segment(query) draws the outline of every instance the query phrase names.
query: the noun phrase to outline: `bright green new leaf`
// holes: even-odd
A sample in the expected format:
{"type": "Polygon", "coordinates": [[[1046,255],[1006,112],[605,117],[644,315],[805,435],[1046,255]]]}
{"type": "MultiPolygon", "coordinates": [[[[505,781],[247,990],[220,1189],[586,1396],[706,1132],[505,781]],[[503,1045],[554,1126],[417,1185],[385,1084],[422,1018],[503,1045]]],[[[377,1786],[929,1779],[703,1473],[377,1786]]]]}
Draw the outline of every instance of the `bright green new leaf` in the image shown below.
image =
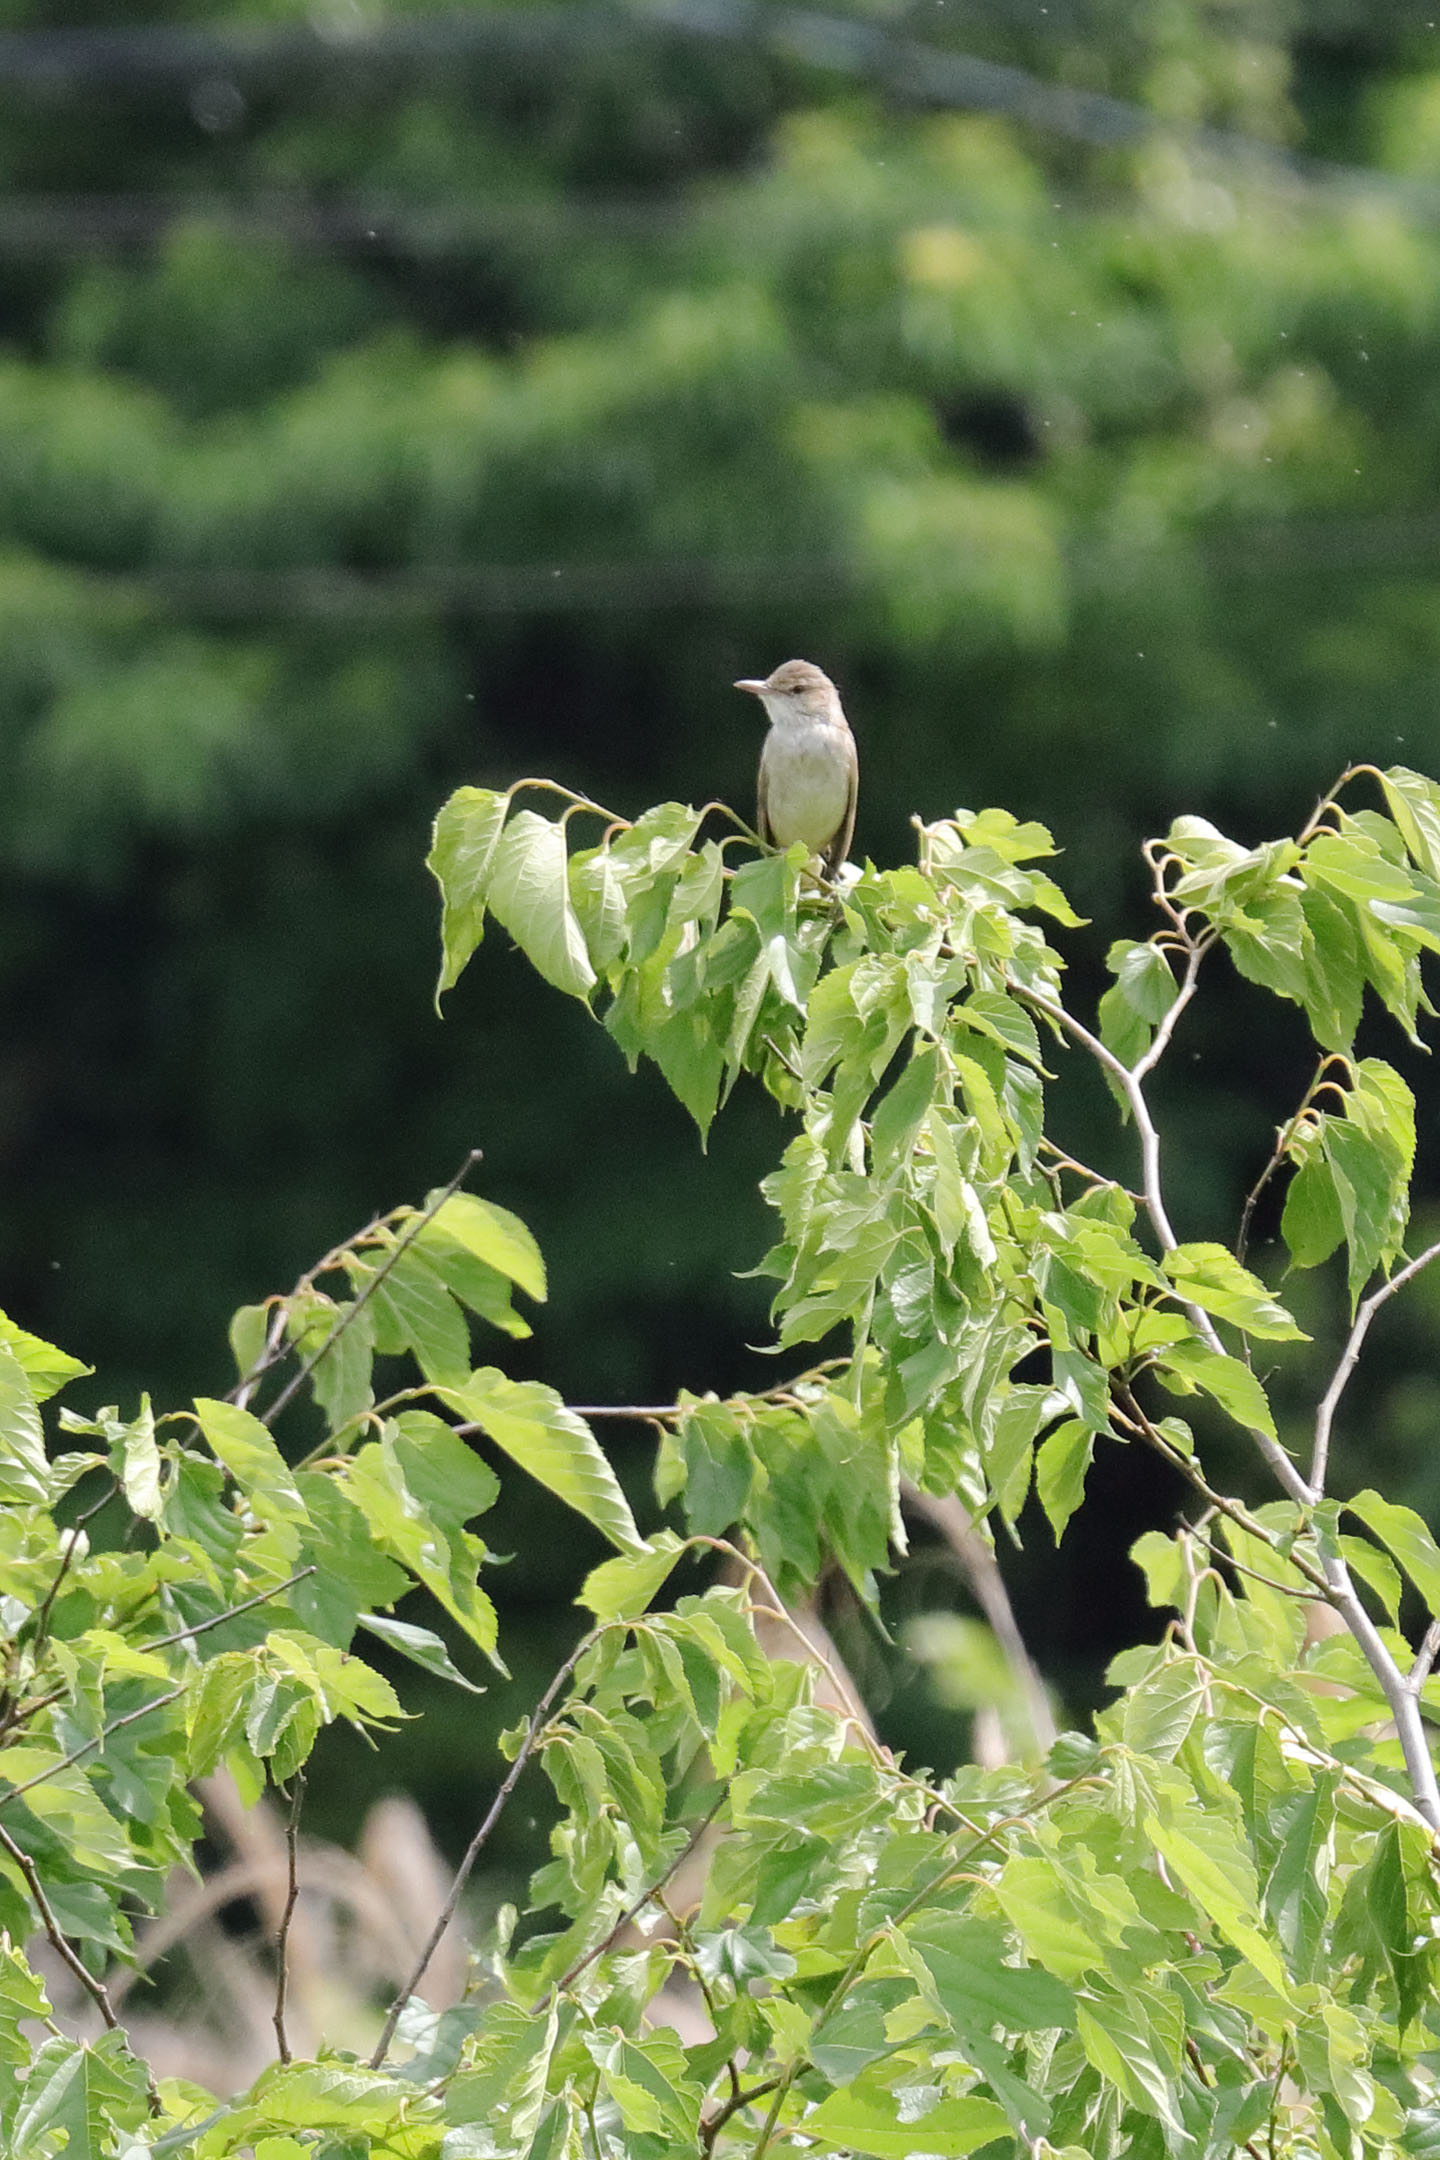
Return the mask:
{"type": "Polygon", "coordinates": [[[1440,1615],[1440,1549],[1422,1517],[1412,1508],[1389,1501],[1372,1489],[1366,1489],[1345,1502],[1345,1507],[1360,1520],[1393,1555],[1422,1596],[1432,1615],[1440,1615]]]}
{"type": "Polygon", "coordinates": [[[451,1682],[472,1694],[483,1695],[486,1690],[466,1677],[455,1664],[444,1641],[429,1629],[374,1612],[360,1615],[359,1624],[417,1666],[451,1682]]]}
{"type": "Polygon", "coordinates": [[[496,845],[489,870],[488,903],[490,911],[523,950],[539,974],[559,989],[578,998],[587,996],[596,979],[568,890],[568,858],[563,827],[524,809],[510,819],[496,845]]]}
{"type": "MultiPolygon", "coordinates": [[[[511,1280],[533,1300],[545,1302],[547,1289],[544,1261],[532,1233],[518,1216],[490,1201],[468,1192],[456,1191],[442,1201],[430,1221],[434,1229],[459,1243],[476,1257],[511,1280]]],[[[425,1212],[432,1207],[437,1196],[433,1193],[426,1198],[425,1212]]]]}
{"type": "Polygon", "coordinates": [[[549,1388],[537,1382],[511,1380],[495,1368],[478,1368],[463,1387],[436,1390],[448,1404],[477,1425],[527,1472],[571,1506],[623,1552],[633,1552],[642,1542],[618,1479],[587,1425],[549,1388]]]}
{"type": "Polygon", "coordinates": [[[1077,1419],[1070,1419],[1055,1428],[1038,1447],[1035,1458],[1035,1482],[1038,1495],[1057,1542],[1082,1499],[1085,1479],[1094,1450],[1094,1426],[1077,1419]]]}
{"type": "Polygon", "coordinates": [[[25,1374],[36,1401],[43,1403],[55,1394],[71,1380],[88,1375],[94,1369],[21,1327],[4,1312],[0,1312],[0,1343],[13,1353],[25,1374]]]}
{"type": "Polygon", "coordinates": [[[674,1532],[666,1530],[656,1533],[640,1550],[621,1554],[596,1566],[586,1577],[577,1602],[593,1613],[597,1622],[642,1615],[686,1548],[674,1532]]]}
{"type": "Polygon", "coordinates": [[[155,1420],[148,1396],[143,1396],[137,1417],[125,1429],[121,1443],[121,1479],[126,1499],[136,1515],[151,1521],[157,1521],[162,1513],[161,1460],[155,1437],[155,1420]]]}
{"type": "Polygon", "coordinates": [[[15,1349],[7,1343],[0,1343],[0,1501],[24,1503],[46,1500],[52,1490],[52,1479],[46,1457],[43,1433],[35,1391],[15,1349]]]}
{"type": "Polygon", "coordinates": [[[1184,1831],[1154,1811],[1147,1815],[1143,1826],[1176,1882],[1193,1897],[1198,1914],[1203,1914],[1283,1999],[1288,1993],[1288,1980],[1276,1948],[1261,1924],[1253,1863],[1238,1836],[1217,1812],[1187,1811],[1184,1831]]]}
{"type": "Polygon", "coordinates": [[[495,855],[509,806],[509,795],[469,786],[456,790],[436,818],[427,865],[441,888],[443,965],[436,998],[452,987],[481,940],[495,855]]]}
{"type": "Polygon", "coordinates": [[[1380,779],[1390,813],[1416,863],[1433,880],[1440,883],[1440,790],[1433,781],[1408,768],[1395,766],[1381,773],[1380,779]]]}
{"type": "Polygon", "coordinates": [[[1235,1358],[1213,1352],[1196,1338],[1166,1348],[1156,1361],[1157,1376],[1176,1393],[1189,1393],[1194,1387],[1205,1391],[1244,1427],[1265,1433],[1271,1440],[1278,1437],[1272,1413],[1262,1385],[1250,1369],[1235,1358]]]}
{"type": "Polygon", "coordinates": [[[1308,1340],[1291,1315],[1270,1294],[1258,1278],[1240,1264],[1226,1248],[1216,1243],[1184,1243],[1163,1256],[1162,1265],[1183,1301],[1232,1322],[1246,1332],[1265,1339],[1308,1340]]]}
{"type": "Polygon", "coordinates": [[[267,1512],[277,1520],[303,1522],[306,1518],[304,1503],[283,1457],[265,1426],[248,1411],[226,1402],[196,1397],[196,1409],[201,1428],[217,1458],[231,1474],[237,1486],[260,1512],[267,1512]]]}
{"type": "Polygon", "coordinates": [[[911,2100],[904,2086],[890,2091],[875,2078],[863,2076],[826,2099],[803,2119],[803,2134],[826,2148],[838,2148],[884,2160],[916,2160],[919,2155],[936,2155],[938,2160],[956,2160],[1009,2133],[1009,2121],[1002,2108],[984,2097],[934,2098],[935,2087],[911,2100]]]}

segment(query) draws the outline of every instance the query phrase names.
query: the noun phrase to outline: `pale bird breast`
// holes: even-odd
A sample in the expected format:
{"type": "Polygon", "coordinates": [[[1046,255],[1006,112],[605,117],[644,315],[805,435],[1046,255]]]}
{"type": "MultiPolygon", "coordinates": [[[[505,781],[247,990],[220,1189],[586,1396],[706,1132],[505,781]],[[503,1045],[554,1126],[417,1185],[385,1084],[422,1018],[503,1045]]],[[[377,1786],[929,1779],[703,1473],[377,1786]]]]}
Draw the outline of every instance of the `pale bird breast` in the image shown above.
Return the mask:
{"type": "Polygon", "coordinates": [[[785,848],[799,841],[815,852],[821,851],[837,832],[846,815],[850,791],[849,742],[838,730],[820,727],[809,729],[772,729],[764,748],[767,814],[775,844],[785,848]]]}

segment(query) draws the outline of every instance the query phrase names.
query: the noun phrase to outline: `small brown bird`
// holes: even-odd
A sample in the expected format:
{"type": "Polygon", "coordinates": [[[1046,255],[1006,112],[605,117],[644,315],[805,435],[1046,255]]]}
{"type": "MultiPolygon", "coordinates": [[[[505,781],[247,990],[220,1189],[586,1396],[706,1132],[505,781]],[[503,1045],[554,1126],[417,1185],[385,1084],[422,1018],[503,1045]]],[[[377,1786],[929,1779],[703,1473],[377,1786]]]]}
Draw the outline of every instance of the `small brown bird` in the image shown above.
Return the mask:
{"type": "Polygon", "coordinates": [[[820,668],[804,660],[790,660],[777,667],[767,679],[741,679],[733,686],[762,700],[770,726],[760,760],[758,787],[758,828],[763,839],[781,849],[802,841],[832,878],[847,857],[854,829],[858,779],[858,753],[835,686],[820,668]]]}

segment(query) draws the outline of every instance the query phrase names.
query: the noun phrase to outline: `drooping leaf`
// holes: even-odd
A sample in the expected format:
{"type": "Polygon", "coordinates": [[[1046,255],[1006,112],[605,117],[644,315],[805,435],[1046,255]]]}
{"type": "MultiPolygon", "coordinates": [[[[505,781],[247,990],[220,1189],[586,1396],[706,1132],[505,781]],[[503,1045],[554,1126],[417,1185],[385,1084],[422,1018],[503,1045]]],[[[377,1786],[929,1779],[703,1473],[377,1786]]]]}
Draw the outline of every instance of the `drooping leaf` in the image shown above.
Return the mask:
{"type": "Polygon", "coordinates": [[[494,1368],[477,1368],[464,1386],[439,1390],[451,1407],[476,1424],[526,1471],[571,1506],[623,1552],[631,1552],[641,1544],[631,1511],[612,1469],[587,1425],[549,1388],[540,1383],[513,1381],[494,1368]]]}
{"type": "Polygon", "coordinates": [[[474,787],[461,787],[449,799],[436,818],[427,866],[440,886],[443,906],[442,923],[443,962],[436,998],[453,986],[481,940],[496,851],[509,807],[509,795],[474,787]]]}

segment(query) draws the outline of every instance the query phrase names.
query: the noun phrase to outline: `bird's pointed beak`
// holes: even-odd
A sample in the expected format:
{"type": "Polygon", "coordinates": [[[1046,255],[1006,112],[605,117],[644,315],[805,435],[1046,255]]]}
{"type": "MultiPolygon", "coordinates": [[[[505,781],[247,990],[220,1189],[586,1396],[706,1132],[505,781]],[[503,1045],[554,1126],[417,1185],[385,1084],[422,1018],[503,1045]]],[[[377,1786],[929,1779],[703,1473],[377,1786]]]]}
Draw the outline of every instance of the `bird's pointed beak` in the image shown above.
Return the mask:
{"type": "Polygon", "coordinates": [[[741,679],[734,682],[733,687],[739,690],[757,696],[763,695],[768,687],[765,681],[756,679],[741,679]]]}

